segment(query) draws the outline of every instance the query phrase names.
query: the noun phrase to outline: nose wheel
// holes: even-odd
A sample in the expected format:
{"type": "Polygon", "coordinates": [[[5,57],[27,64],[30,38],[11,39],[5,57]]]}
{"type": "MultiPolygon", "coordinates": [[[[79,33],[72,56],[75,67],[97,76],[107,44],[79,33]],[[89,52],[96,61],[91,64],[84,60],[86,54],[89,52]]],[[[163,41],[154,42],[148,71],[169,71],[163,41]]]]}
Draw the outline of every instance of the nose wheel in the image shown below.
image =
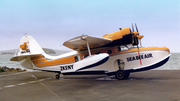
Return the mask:
{"type": "Polygon", "coordinates": [[[60,78],[60,73],[59,73],[55,75],[55,78],[58,79],[60,78]]]}

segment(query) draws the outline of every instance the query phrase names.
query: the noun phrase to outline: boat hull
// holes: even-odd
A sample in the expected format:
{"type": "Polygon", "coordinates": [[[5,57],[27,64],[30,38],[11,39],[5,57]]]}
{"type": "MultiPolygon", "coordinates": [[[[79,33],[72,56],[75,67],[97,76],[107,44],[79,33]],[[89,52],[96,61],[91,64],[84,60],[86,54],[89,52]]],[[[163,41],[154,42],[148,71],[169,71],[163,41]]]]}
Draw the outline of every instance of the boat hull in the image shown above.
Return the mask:
{"type": "Polygon", "coordinates": [[[93,68],[87,69],[85,70],[88,71],[99,71],[104,70],[106,74],[107,73],[115,72],[119,70],[123,70],[131,72],[135,72],[148,70],[156,68],[160,66],[161,66],[167,62],[170,56],[170,53],[168,48],[164,47],[158,47],[156,48],[152,47],[149,47],[145,48],[140,48],[139,51],[136,49],[126,51],[122,51],[118,54],[112,55],[109,56],[109,60],[103,64],[99,66],[93,68]]]}

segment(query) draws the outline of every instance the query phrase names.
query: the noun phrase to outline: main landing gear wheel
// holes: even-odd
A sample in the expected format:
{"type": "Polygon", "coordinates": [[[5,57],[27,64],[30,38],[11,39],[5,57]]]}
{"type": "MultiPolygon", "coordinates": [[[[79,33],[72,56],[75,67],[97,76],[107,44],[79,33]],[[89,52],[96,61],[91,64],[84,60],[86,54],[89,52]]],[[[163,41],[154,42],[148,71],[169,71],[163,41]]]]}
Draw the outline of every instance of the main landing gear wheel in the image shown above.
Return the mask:
{"type": "Polygon", "coordinates": [[[59,72],[56,76],[55,74],[55,78],[58,79],[60,78],[60,74],[59,72]]]}
{"type": "Polygon", "coordinates": [[[124,79],[125,75],[124,71],[120,70],[119,70],[115,73],[115,77],[119,80],[120,80],[124,79]]]}
{"type": "Polygon", "coordinates": [[[121,71],[123,70],[119,70],[115,73],[115,77],[119,80],[127,79],[129,77],[130,73],[129,72],[121,71]]]}

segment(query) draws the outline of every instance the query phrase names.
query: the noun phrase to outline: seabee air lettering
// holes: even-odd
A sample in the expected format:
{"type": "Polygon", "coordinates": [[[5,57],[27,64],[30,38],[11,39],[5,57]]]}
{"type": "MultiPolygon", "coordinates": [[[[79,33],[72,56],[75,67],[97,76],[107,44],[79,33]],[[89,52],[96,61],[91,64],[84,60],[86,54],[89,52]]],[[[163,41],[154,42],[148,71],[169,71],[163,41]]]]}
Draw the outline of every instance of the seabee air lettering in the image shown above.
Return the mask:
{"type": "Polygon", "coordinates": [[[152,53],[147,54],[142,55],[138,56],[128,57],[127,58],[128,63],[130,61],[139,60],[139,59],[152,58],[153,57],[152,53]]]}
{"type": "Polygon", "coordinates": [[[70,65],[66,66],[60,66],[60,70],[63,71],[64,70],[68,70],[73,69],[73,65],[70,65]]]}

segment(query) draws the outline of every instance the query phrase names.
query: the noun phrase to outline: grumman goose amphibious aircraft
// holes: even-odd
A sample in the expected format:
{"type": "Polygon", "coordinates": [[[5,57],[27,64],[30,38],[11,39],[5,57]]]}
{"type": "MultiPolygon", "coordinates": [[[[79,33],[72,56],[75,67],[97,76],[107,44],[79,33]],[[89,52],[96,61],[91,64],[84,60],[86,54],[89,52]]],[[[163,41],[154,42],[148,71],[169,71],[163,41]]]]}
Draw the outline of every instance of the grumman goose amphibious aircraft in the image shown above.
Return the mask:
{"type": "Polygon", "coordinates": [[[75,51],[57,56],[51,56],[45,53],[33,37],[25,35],[20,42],[20,47],[19,52],[9,60],[13,61],[20,61],[22,66],[28,69],[40,70],[45,71],[54,72],[59,73],[55,77],[59,80],[60,74],[67,75],[90,74],[107,74],[108,76],[113,75],[119,80],[123,79],[128,78],[131,73],[153,69],[163,65],[167,62],[170,56],[170,50],[165,47],[142,47],[141,42],[143,35],[139,34],[137,27],[135,23],[136,28],[135,32],[132,25],[132,31],[129,27],[121,29],[113,33],[107,34],[101,38],[93,37],[87,35],[83,35],[66,41],[63,45],[71,49],[75,50],[75,51]]]}

